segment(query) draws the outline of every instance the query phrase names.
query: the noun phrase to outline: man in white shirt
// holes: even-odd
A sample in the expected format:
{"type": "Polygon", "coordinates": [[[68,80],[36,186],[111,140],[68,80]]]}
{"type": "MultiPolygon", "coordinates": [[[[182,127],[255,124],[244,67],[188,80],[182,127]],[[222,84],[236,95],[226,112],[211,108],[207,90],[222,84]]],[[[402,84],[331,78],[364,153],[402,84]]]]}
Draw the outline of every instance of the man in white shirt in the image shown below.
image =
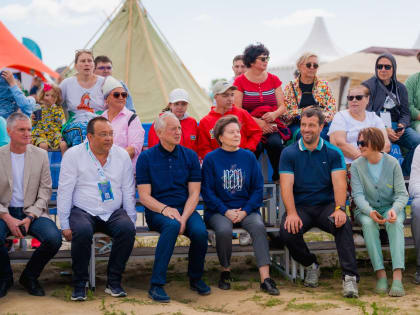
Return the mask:
{"type": "Polygon", "coordinates": [[[420,285],[420,146],[417,147],[414,152],[413,161],[411,165],[411,171],[409,183],[409,193],[411,198],[413,198],[411,205],[411,216],[412,214],[411,229],[412,235],[415,241],[416,257],[416,272],[413,279],[414,283],[420,285]]]}
{"type": "Polygon", "coordinates": [[[19,279],[20,284],[32,295],[44,297],[45,293],[37,280],[46,264],[57,252],[61,246],[61,235],[55,224],[48,216],[48,201],[51,195],[51,178],[48,157],[46,151],[31,145],[31,121],[27,116],[21,113],[12,113],[7,120],[7,131],[11,139],[11,143],[0,148],[0,298],[6,295],[8,290],[13,285],[13,275],[7,249],[4,245],[7,236],[12,235],[20,239],[27,234],[35,237],[41,241],[41,246],[35,250],[19,279]]]}
{"type": "Polygon", "coordinates": [[[112,126],[105,117],[94,117],[88,124],[86,141],[68,150],[63,157],[60,174],[57,198],[57,206],[62,232],[67,241],[71,241],[73,280],[74,289],[71,299],[77,301],[86,300],[85,284],[88,279],[88,267],[92,240],[94,232],[101,232],[105,233],[113,238],[113,244],[108,265],[107,273],[108,279],[105,292],[115,297],[119,297],[128,295],[121,286],[121,278],[134,244],[136,215],[135,204],[135,187],[131,160],[127,152],[123,149],[113,144],[113,133],[112,126]]]}

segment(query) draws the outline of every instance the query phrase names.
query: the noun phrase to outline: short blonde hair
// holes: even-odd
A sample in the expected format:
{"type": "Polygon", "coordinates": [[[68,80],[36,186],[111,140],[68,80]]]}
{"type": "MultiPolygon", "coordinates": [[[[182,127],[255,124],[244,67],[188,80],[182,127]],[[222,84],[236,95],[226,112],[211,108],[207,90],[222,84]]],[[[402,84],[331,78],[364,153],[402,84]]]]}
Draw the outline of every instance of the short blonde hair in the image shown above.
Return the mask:
{"type": "Polygon", "coordinates": [[[349,88],[348,93],[349,93],[354,90],[359,89],[361,89],[364,93],[365,96],[369,96],[370,95],[370,91],[366,86],[362,85],[356,85],[358,86],[351,87],[349,88]]]}
{"type": "Polygon", "coordinates": [[[314,57],[318,59],[319,58],[315,53],[309,52],[307,52],[305,53],[297,59],[296,64],[297,69],[299,69],[299,66],[305,62],[305,61],[311,57],[314,57]]]}

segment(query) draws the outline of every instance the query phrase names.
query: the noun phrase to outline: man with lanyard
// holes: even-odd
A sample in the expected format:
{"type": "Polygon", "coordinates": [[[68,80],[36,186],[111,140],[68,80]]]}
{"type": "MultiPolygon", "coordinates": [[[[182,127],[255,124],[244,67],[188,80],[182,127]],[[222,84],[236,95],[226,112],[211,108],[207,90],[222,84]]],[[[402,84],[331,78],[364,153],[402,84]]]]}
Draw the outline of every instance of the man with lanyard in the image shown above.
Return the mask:
{"type": "Polygon", "coordinates": [[[37,280],[46,264],[57,253],[61,246],[61,235],[55,224],[48,216],[48,201],[51,196],[51,178],[47,152],[30,144],[32,127],[30,119],[22,113],[12,113],[7,119],[7,131],[11,139],[10,144],[0,147],[0,298],[6,295],[8,290],[13,284],[13,276],[5,240],[8,235],[12,235],[18,238],[22,238],[28,234],[35,237],[41,241],[41,246],[34,251],[31,258],[22,273],[19,281],[31,295],[44,296],[45,292],[37,280]]]}
{"type": "Polygon", "coordinates": [[[408,151],[401,166],[404,176],[410,176],[411,170],[411,166],[415,149],[420,143],[420,134],[410,127],[411,118],[408,103],[408,93],[405,85],[397,80],[396,72],[397,66],[395,58],[390,54],[385,53],[379,56],[376,61],[375,66],[375,75],[366,81],[362,82],[362,85],[366,86],[370,92],[369,104],[365,110],[374,112],[381,117],[385,125],[390,141],[404,148],[408,151]]]}
{"type": "Polygon", "coordinates": [[[199,200],[201,184],[201,172],[200,165],[196,152],[180,145],[182,131],[179,119],[171,112],[165,112],[156,119],[154,127],[160,141],[157,145],[141,153],[138,159],[136,169],[137,184],[141,203],[146,207],[145,216],[149,228],[160,233],[159,240],[156,249],[149,297],[158,302],[169,302],[170,298],[163,288],[166,282],[166,275],[168,266],[178,235],[186,235],[191,241],[189,255],[188,274],[190,282],[190,288],[202,295],[209,295],[211,290],[201,278],[203,274],[205,257],[207,251],[208,235],[205,225],[200,215],[195,210],[199,200]]]}
{"type": "Polygon", "coordinates": [[[350,221],[345,212],[346,194],[346,167],[343,155],[340,150],[320,137],[325,117],[319,109],[307,109],[301,115],[301,139],[296,143],[284,149],[281,156],[280,165],[280,184],[282,197],[285,205],[286,212],[283,217],[280,229],[281,237],[285,242],[294,260],[306,267],[305,286],[317,287],[320,269],[315,255],[310,252],[303,238],[304,233],[313,227],[317,227],[324,231],[334,235],[340,263],[342,268],[343,278],[343,296],[348,297],[358,297],[357,283],[359,279],[357,268],[355,250],[352,234],[352,227],[350,221]]]}
{"type": "Polygon", "coordinates": [[[67,151],[62,160],[57,198],[57,208],[63,235],[67,241],[72,241],[71,247],[74,290],[71,299],[77,301],[82,301],[86,300],[85,286],[88,279],[88,267],[93,234],[97,232],[102,232],[112,237],[113,241],[107,272],[108,279],[105,292],[115,297],[122,297],[127,295],[121,285],[122,274],[134,244],[136,215],[135,206],[135,187],[131,160],[126,150],[113,144],[113,131],[111,125],[105,117],[96,117],[89,121],[87,128],[87,140],[67,151]]]}

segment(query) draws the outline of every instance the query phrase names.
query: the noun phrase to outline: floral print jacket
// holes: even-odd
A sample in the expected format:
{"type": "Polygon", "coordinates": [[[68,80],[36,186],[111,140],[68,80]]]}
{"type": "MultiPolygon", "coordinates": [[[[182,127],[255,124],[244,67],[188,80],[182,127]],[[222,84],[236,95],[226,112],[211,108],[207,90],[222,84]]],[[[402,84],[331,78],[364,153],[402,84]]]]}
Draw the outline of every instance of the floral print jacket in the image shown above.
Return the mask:
{"type": "MultiPolygon", "coordinates": [[[[319,78],[315,77],[313,89],[313,96],[320,106],[324,113],[326,118],[326,122],[331,122],[337,110],[336,106],[336,102],[328,85],[328,81],[317,79],[319,78]]],[[[295,118],[299,118],[301,114],[302,109],[297,108],[302,96],[302,92],[299,86],[299,77],[294,80],[295,81],[290,81],[286,86],[284,92],[284,97],[285,101],[286,111],[282,118],[288,125],[292,123],[295,118]]]]}

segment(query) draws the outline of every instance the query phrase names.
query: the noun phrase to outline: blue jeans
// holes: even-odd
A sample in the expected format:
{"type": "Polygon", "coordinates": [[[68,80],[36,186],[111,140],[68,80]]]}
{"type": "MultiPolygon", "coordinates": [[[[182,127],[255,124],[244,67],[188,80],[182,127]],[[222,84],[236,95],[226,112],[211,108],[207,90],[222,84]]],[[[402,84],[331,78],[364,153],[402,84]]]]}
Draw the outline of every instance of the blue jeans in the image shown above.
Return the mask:
{"type": "MultiPolygon", "coordinates": [[[[53,258],[60,248],[62,241],[61,234],[54,222],[48,218],[41,217],[35,219],[32,223],[29,228],[28,234],[36,238],[41,242],[41,246],[35,250],[31,258],[27,264],[23,272],[29,279],[37,279],[41,273],[48,261],[53,258]]],[[[13,273],[11,267],[7,249],[5,245],[5,241],[7,236],[11,235],[10,231],[5,221],[0,218],[0,280],[4,280],[13,278],[13,273]]],[[[17,219],[21,220],[27,217],[22,208],[9,208],[10,215],[17,219]]]]}
{"type": "Polygon", "coordinates": [[[79,208],[75,207],[71,210],[69,221],[72,232],[72,244],[71,249],[73,276],[73,283],[75,287],[84,287],[89,277],[88,268],[90,257],[92,240],[94,232],[102,232],[112,237],[113,241],[112,247],[107,269],[108,283],[111,287],[120,285],[122,276],[125,269],[126,263],[132,251],[134,243],[136,231],[133,223],[128,216],[125,210],[121,208],[113,212],[108,221],[104,221],[98,217],[91,215],[79,208]]]}
{"type": "MultiPolygon", "coordinates": [[[[408,152],[404,158],[404,160],[401,166],[403,173],[404,176],[410,176],[411,170],[411,166],[414,154],[416,148],[420,143],[420,134],[410,127],[408,127],[398,141],[394,142],[400,146],[405,148],[408,152]]],[[[396,128],[396,123],[393,123],[393,127],[396,128]]]]}
{"type": "MultiPolygon", "coordinates": [[[[159,213],[148,210],[146,210],[146,219],[149,229],[160,233],[159,239],[155,253],[155,258],[151,282],[152,285],[164,285],[166,282],[166,276],[168,265],[174,249],[181,225],[177,220],[169,218],[159,213]]],[[[201,279],[204,268],[205,256],[207,251],[208,239],[208,234],[204,223],[200,215],[195,210],[187,221],[184,235],[190,238],[191,242],[189,250],[189,254],[188,275],[190,279],[195,280],[201,279]]],[[[178,210],[182,215],[182,210],[178,210]]]]}

